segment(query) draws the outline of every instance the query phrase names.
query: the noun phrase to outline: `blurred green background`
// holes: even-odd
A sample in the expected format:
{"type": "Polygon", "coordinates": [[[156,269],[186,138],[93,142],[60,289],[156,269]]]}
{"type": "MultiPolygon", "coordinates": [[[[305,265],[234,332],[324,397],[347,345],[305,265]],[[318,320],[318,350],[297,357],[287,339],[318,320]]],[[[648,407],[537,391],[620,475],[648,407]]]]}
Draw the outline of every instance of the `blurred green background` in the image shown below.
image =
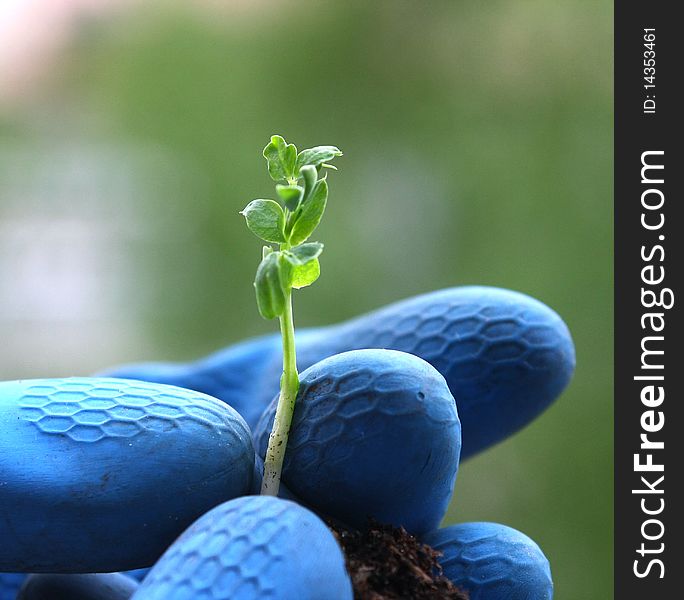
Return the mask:
{"type": "Polygon", "coordinates": [[[244,337],[274,330],[257,314],[251,284],[261,248],[237,213],[249,200],[273,193],[260,153],[271,133],[280,133],[300,147],[334,143],[346,152],[332,177],[331,201],[317,237],[326,243],[319,283],[295,297],[298,326],[328,324],[417,293],[448,286],[475,283],[509,287],[533,295],[560,312],[575,335],[578,361],[575,379],[559,401],[536,422],[515,437],[463,465],[447,521],[494,520],[519,528],[539,542],[551,561],[558,599],[606,600],[612,591],[612,4],[587,0],[449,1],[316,1],[200,2],[184,9],[170,2],[138,3],[128,0],[120,10],[74,13],[67,40],[35,84],[0,105],[0,326],[4,332],[0,373],[3,378],[85,374],[113,363],[147,359],[190,360],[244,337]]]}

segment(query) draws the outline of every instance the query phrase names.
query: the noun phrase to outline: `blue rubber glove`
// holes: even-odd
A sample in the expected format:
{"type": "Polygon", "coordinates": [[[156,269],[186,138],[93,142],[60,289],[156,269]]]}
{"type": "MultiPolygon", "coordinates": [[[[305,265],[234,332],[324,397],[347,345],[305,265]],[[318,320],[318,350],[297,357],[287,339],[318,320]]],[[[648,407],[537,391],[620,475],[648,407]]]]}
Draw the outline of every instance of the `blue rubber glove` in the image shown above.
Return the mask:
{"type": "Polygon", "coordinates": [[[108,573],[104,574],[83,574],[63,575],[39,574],[28,576],[15,599],[19,600],[128,600],[135,592],[138,587],[138,582],[133,578],[117,573],[108,573]]]}
{"type": "Polygon", "coordinates": [[[444,554],[439,560],[445,575],[459,587],[469,593],[469,600],[551,600],[553,596],[553,586],[549,563],[538,545],[525,535],[509,527],[493,523],[464,523],[435,531],[425,535],[421,540],[444,554]]]}
{"type": "Polygon", "coordinates": [[[15,599],[20,588],[27,576],[23,573],[0,573],[0,600],[15,600],[15,599]]]}
{"type": "MultiPolygon", "coordinates": [[[[344,569],[344,560],[331,533],[317,517],[305,509],[288,501],[262,496],[252,496],[228,502],[203,516],[171,546],[141,585],[133,600],[235,600],[270,597],[282,599],[352,599],[351,585],[344,569]]],[[[527,536],[509,527],[493,523],[464,523],[428,533],[421,539],[443,554],[440,561],[444,574],[469,595],[469,600],[553,600],[553,585],[548,561],[538,546],[527,536]]]]}
{"type": "MultiPolygon", "coordinates": [[[[429,364],[416,356],[392,350],[358,350],[336,355],[317,363],[302,373],[284,464],[282,478],[290,494],[316,511],[358,528],[364,528],[370,517],[382,523],[405,527],[412,534],[424,533],[438,527],[445,514],[452,495],[458,467],[461,443],[461,428],[455,402],[443,377],[429,364]]],[[[276,407],[277,397],[266,410],[254,432],[257,456],[265,456],[276,407]]]]}
{"type": "MultiPolygon", "coordinates": [[[[404,349],[428,360],[447,380],[463,424],[463,446],[466,457],[502,439],[534,418],[555,399],[568,382],[574,368],[574,348],[568,330],[558,316],[542,304],[518,293],[488,288],[461,288],[418,297],[336,327],[305,332],[298,340],[301,366],[321,360],[303,372],[283,474],[287,493],[319,511],[359,526],[367,515],[423,533],[442,519],[458,468],[458,450],[449,452],[449,440],[457,447],[460,429],[456,415],[447,416],[453,399],[439,374],[417,357],[384,351],[339,352],[359,347],[376,346],[404,349]],[[421,479],[422,470],[435,456],[443,459],[441,478],[433,472],[421,479]],[[422,399],[443,418],[421,419],[422,399]]],[[[549,600],[554,592],[548,562],[536,544],[514,529],[492,524],[465,524],[425,534],[425,540],[444,552],[445,573],[474,600],[549,600]]],[[[170,377],[212,392],[233,403],[253,423],[255,407],[246,405],[228,377],[242,363],[253,374],[275,372],[280,368],[277,337],[262,338],[230,349],[192,366],[151,365],[131,369],[139,376],[170,377]]],[[[255,427],[257,457],[264,455],[275,406],[273,399],[255,427]]],[[[252,398],[263,398],[264,381],[256,380],[252,398]]],[[[127,376],[132,372],[124,369],[117,374],[127,376]]]]}
{"type": "MultiPolygon", "coordinates": [[[[298,434],[303,441],[320,444],[319,455],[323,459],[334,450],[335,428],[347,439],[380,419],[402,417],[402,402],[418,398],[424,385],[443,407],[454,403],[438,372],[445,376],[463,425],[463,454],[467,456],[500,440],[528,422],[553,401],[567,383],[574,367],[574,349],[566,327],[552,310],[524,295],[491,288],[457,288],[415,298],[338,326],[305,332],[298,337],[300,368],[346,350],[370,346],[391,347],[409,351],[429,361],[433,369],[418,358],[403,355],[405,370],[415,375],[400,379],[392,394],[374,383],[374,376],[388,366],[377,353],[366,356],[357,366],[370,372],[369,380],[351,391],[360,403],[366,391],[375,408],[364,416],[348,413],[347,425],[335,424],[337,411],[325,413],[317,401],[331,397],[311,387],[299,406],[318,418],[318,429],[298,434]],[[398,398],[397,409],[384,414],[375,400],[384,395],[385,399],[398,398]]],[[[115,485],[109,484],[107,501],[119,502],[120,510],[99,517],[116,548],[99,546],[87,559],[73,551],[99,518],[93,514],[85,529],[75,509],[87,496],[78,496],[69,504],[71,524],[53,520],[48,527],[62,553],[46,568],[44,556],[28,558],[33,546],[27,543],[23,548],[23,564],[16,556],[0,564],[1,569],[82,571],[130,568],[151,564],[149,557],[168,543],[171,530],[178,532],[187,524],[190,510],[173,525],[167,517],[160,535],[144,543],[140,553],[130,541],[141,535],[140,524],[160,526],[159,513],[167,515],[167,503],[182,509],[189,496],[207,508],[229,497],[218,497],[211,482],[183,488],[184,477],[202,477],[202,473],[221,473],[214,482],[218,488],[226,484],[226,456],[212,456],[208,432],[197,429],[185,437],[176,432],[175,444],[160,444],[174,434],[159,426],[145,438],[158,443],[141,444],[148,454],[124,454],[130,479],[119,476],[115,485]],[[159,466],[177,463],[184,467],[173,483],[158,476],[159,466]],[[147,495],[131,505],[125,492],[142,483],[147,495]]],[[[115,370],[116,375],[177,384],[216,394],[233,405],[254,425],[276,391],[280,367],[279,338],[273,335],[240,345],[190,366],[157,365],[115,370]]],[[[28,461],[40,454],[55,455],[62,471],[73,472],[69,485],[58,486],[59,477],[43,478],[59,488],[57,494],[50,502],[59,506],[60,494],[81,489],[105,471],[83,468],[99,464],[107,467],[127,439],[103,436],[109,450],[101,450],[105,444],[70,438],[65,430],[64,414],[48,414],[51,431],[43,431],[40,440],[52,437],[54,446],[34,447],[28,461]],[[64,448],[80,448],[70,455],[64,448]],[[72,462],[80,468],[69,469],[72,462]]],[[[460,428],[452,414],[443,428],[454,436],[438,435],[434,443],[448,449],[434,496],[426,507],[399,497],[397,506],[390,509],[388,521],[397,523],[415,517],[414,531],[433,529],[444,510],[456,474],[460,428]]],[[[362,513],[372,514],[383,508],[382,494],[391,488],[398,471],[390,469],[376,481],[376,498],[362,485],[357,485],[352,502],[357,508],[342,515],[351,522],[361,518],[362,513]]],[[[347,457],[336,457],[341,474],[354,492],[354,464],[360,464],[352,451],[347,457]]],[[[23,524],[35,506],[14,515],[11,521],[20,534],[33,527],[23,524]]],[[[394,451],[378,451],[365,469],[367,475],[382,465],[394,451]]],[[[3,454],[8,463],[32,443],[25,437],[3,454]]],[[[248,465],[251,448],[238,444],[242,473],[252,470],[253,462],[248,465]]],[[[0,514],[11,514],[12,498],[0,484],[0,514]]],[[[350,355],[341,355],[322,363],[324,372],[333,373],[350,355]]],[[[23,468],[13,468],[14,492],[31,482],[31,476],[22,478],[23,468]]],[[[298,485],[297,493],[308,495],[299,475],[290,469],[285,475],[298,485]]],[[[29,405],[20,408],[36,418],[40,407],[29,405]]],[[[409,466],[418,464],[419,458],[410,459],[408,451],[401,458],[409,466]]],[[[323,512],[339,512],[338,507],[317,506],[323,512]]],[[[338,402],[346,392],[336,389],[332,397],[338,402]]],[[[438,458],[421,456],[427,467],[438,458]]],[[[412,434],[400,424],[396,426],[403,436],[412,434]]],[[[402,450],[418,449],[421,445],[415,441],[402,450]]],[[[400,441],[387,437],[388,449],[400,441]]],[[[174,419],[182,433],[185,422],[174,419]]],[[[60,411],[61,399],[50,405],[60,411]]],[[[229,421],[235,423],[239,417],[231,412],[229,421]]],[[[75,438],[84,435],[79,423],[75,438]]],[[[306,444],[296,450],[306,456],[306,444]]],[[[342,372],[337,371],[338,383],[343,382],[342,372]]],[[[403,495],[411,497],[411,488],[403,495]]],[[[46,499],[51,497],[43,488],[46,499]]]]}
{"type": "MultiPolygon", "coordinates": [[[[347,351],[366,348],[384,348],[408,352],[425,360],[444,376],[457,404],[463,431],[462,458],[466,458],[504,439],[530,422],[554,401],[569,382],[575,366],[574,346],[567,327],[556,313],[540,302],[524,294],[497,288],[473,286],[447,289],[411,298],[341,324],[297,333],[298,368],[302,371],[325,358],[347,351]]],[[[189,364],[154,363],[124,366],[108,371],[107,375],[171,384],[196,390],[224,400],[238,411],[251,427],[255,427],[264,410],[277,392],[282,365],[279,335],[270,335],[233,346],[198,362],[189,364]]]]}
{"type": "Polygon", "coordinates": [[[151,566],[171,542],[196,518],[219,503],[248,493],[252,485],[254,454],[250,431],[241,417],[225,403],[199,393],[170,386],[103,378],[70,378],[0,383],[0,571],[70,573],[105,572],[151,566]]]}
{"type": "Polygon", "coordinates": [[[174,543],[154,567],[133,596],[133,600],[240,600],[270,598],[285,600],[353,600],[352,584],[346,571],[343,554],[330,530],[315,514],[293,502],[266,496],[248,496],[222,504],[203,516],[174,543]]]}
{"type": "Polygon", "coordinates": [[[24,573],[0,573],[0,600],[126,600],[131,597],[137,588],[143,572],[147,574],[150,569],[143,569],[135,571],[129,571],[124,574],[116,573],[90,574],[40,574],[28,575],[24,573]]]}

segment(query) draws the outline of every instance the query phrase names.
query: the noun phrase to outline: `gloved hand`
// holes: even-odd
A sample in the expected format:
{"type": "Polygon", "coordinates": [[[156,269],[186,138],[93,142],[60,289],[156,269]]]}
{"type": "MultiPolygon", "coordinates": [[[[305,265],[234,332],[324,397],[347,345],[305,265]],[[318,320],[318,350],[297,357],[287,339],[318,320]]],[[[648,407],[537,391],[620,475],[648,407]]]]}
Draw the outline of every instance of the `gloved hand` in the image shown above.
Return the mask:
{"type": "MultiPolygon", "coordinates": [[[[521,293],[493,287],[469,286],[447,289],[413,297],[343,323],[327,327],[298,331],[296,336],[298,365],[300,372],[323,359],[346,351],[369,348],[381,348],[403,351],[424,359],[443,375],[456,401],[464,435],[461,455],[464,459],[504,439],[530,422],[554,401],[569,382],[575,366],[574,346],[568,328],[557,314],[541,302],[521,293]]],[[[237,410],[253,429],[278,390],[282,361],[280,336],[273,334],[235,345],[197,362],[188,364],[150,363],[123,366],[104,372],[109,376],[171,384],[199,391],[223,400],[237,410]]]]}
{"type": "MultiPolygon", "coordinates": [[[[310,383],[302,373],[303,389],[293,425],[291,453],[300,457],[286,466],[283,482],[310,507],[356,523],[370,514],[421,533],[434,528],[443,515],[455,479],[462,426],[464,457],[499,441],[528,422],[552,402],[569,381],[574,365],[574,350],[567,328],[553,311],[527,296],[503,290],[472,287],[453,289],[417,297],[335,327],[306,331],[298,336],[299,369],[341,352],[367,347],[391,348],[410,352],[427,360],[433,367],[413,356],[381,352],[341,354],[313,367],[310,383]],[[322,492],[329,483],[346,486],[350,503],[323,497],[322,492]],[[311,464],[329,468],[317,481],[296,471],[298,462],[311,473],[311,464]],[[417,419],[420,401],[429,407],[434,399],[437,415],[417,419]],[[354,452],[374,449],[367,438],[377,435],[375,453],[364,458],[354,452]],[[388,467],[373,481],[370,476],[383,466],[388,467]],[[387,497],[396,501],[385,515],[387,497]],[[307,428],[307,419],[313,416],[317,426],[307,428]],[[349,371],[360,373],[357,379],[346,377],[349,371]],[[462,423],[454,414],[452,394],[462,423]],[[398,486],[395,477],[403,474],[406,479],[398,486]],[[433,452],[420,452],[433,443],[433,452]],[[423,465],[428,474],[420,481],[423,465]]],[[[106,423],[86,423],[87,435],[72,416],[63,404],[76,401],[87,414],[98,380],[81,380],[93,387],[77,400],[68,395],[37,406],[30,405],[34,393],[9,384],[12,396],[30,397],[10,410],[9,423],[23,410],[23,427],[32,426],[31,435],[0,441],[0,485],[0,514],[9,516],[13,530],[0,531],[1,539],[22,538],[21,544],[8,544],[14,552],[0,550],[1,570],[79,572],[142,567],[151,562],[188,523],[206,509],[232,497],[243,495],[254,460],[243,422],[227,406],[220,409],[207,396],[194,396],[213,408],[202,417],[215,424],[198,426],[190,408],[196,401],[185,398],[183,417],[133,411],[138,391],[113,397],[106,422],[125,423],[113,427],[132,432],[130,418],[144,434],[94,437],[93,426],[104,432],[106,423]],[[31,541],[37,527],[55,543],[49,548],[35,549],[31,541]],[[27,498],[33,481],[35,502],[11,508],[18,497],[27,498]],[[27,466],[44,455],[50,458],[44,468],[27,466]],[[41,516],[44,505],[53,511],[49,520],[41,516]]],[[[117,369],[109,374],[178,385],[213,394],[232,405],[254,426],[277,390],[280,366],[279,337],[268,336],[229,349],[193,365],[150,365],[117,369]]],[[[109,380],[110,385],[144,388],[153,407],[169,405],[159,396],[191,394],[171,388],[109,380]]],[[[268,411],[257,429],[257,450],[261,451],[269,417],[268,411]]],[[[0,414],[8,396],[5,388],[0,389],[0,414]]]]}

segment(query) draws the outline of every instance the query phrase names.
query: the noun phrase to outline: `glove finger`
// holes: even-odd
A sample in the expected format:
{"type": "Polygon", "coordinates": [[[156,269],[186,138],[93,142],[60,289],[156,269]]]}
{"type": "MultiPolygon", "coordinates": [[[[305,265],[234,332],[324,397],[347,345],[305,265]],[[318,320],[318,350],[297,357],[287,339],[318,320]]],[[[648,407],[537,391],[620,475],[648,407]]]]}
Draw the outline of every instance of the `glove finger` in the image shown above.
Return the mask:
{"type": "Polygon", "coordinates": [[[266,496],[248,496],[222,504],[200,518],[172,545],[153,568],[134,596],[134,600],[254,600],[270,597],[285,600],[353,600],[351,581],[346,571],[343,554],[332,533],[316,515],[293,502],[266,496]]]}
{"type": "Polygon", "coordinates": [[[423,536],[421,540],[443,554],[439,561],[447,577],[458,587],[468,592],[470,600],[551,600],[553,596],[553,585],[548,561],[537,544],[524,534],[507,526],[493,523],[464,523],[437,530],[423,536]]]}
{"type": "MultiPolygon", "coordinates": [[[[524,294],[498,288],[472,286],[446,289],[411,298],[341,324],[325,328],[301,331],[297,335],[298,365],[300,371],[330,356],[351,350],[366,348],[385,348],[411,353],[429,362],[444,376],[457,403],[464,432],[462,458],[466,458],[504,439],[530,422],[552,403],[568,384],[575,366],[575,350],[569,331],[559,316],[547,306],[524,294]]],[[[252,428],[277,391],[282,366],[278,335],[251,340],[193,364],[180,366],[158,365],[125,366],[109,371],[110,375],[171,383],[210,394],[227,402],[242,414],[252,428]]]]}
{"type": "MultiPolygon", "coordinates": [[[[437,528],[445,513],[452,494],[457,472],[461,439],[456,405],[443,377],[428,363],[410,354],[386,350],[359,350],[333,356],[318,363],[302,373],[283,469],[283,481],[302,502],[320,512],[359,528],[364,527],[370,516],[380,522],[404,527],[414,534],[437,528]]],[[[265,457],[276,404],[275,398],[255,429],[255,447],[259,456],[265,457]]]]}
{"type": "Polygon", "coordinates": [[[106,573],[102,574],[71,574],[67,575],[45,574],[36,574],[28,576],[15,600],[129,600],[138,587],[137,581],[120,573],[106,573]]]}
{"type": "MultiPolygon", "coordinates": [[[[0,600],[16,600],[20,588],[29,575],[22,573],[0,573],[0,600]]],[[[124,572],[123,574],[139,582],[143,580],[145,576],[149,571],[149,567],[137,570],[124,572]]],[[[53,600],[52,596],[48,595],[47,598],[53,600]]]]}
{"type": "Polygon", "coordinates": [[[254,426],[273,395],[265,397],[260,384],[265,372],[282,361],[280,334],[271,334],[242,342],[219,351],[197,362],[189,364],[152,362],[122,365],[102,371],[99,376],[122,378],[172,385],[198,391],[220,399],[238,411],[250,426],[254,426]]]}
{"type": "Polygon", "coordinates": [[[15,600],[18,591],[27,576],[25,573],[0,573],[0,600],[15,600]]]}
{"type": "Polygon", "coordinates": [[[181,531],[203,512],[228,499],[248,493],[251,483],[254,459],[250,430],[236,411],[214,398],[175,387],[103,378],[77,378],[32,380],[0,383],[0,471],[2,478],[0,492],[0,570],[15,572],[91,573],[125,570],[150,566],[181,531]]]}

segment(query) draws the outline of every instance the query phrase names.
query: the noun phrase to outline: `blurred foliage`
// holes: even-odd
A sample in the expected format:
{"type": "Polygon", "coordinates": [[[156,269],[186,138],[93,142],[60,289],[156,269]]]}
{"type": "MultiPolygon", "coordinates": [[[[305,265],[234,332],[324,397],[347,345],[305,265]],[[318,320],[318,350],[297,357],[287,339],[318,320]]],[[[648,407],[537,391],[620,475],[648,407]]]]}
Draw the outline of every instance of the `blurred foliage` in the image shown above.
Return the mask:
{"type": "Polygon", "coordinates": [[[134,348],[120,360],[147,358],[188,360],[245,336],[273,330],[274,325],[258,318],[251,283],[260,252],[237,212],[252,198],[267,197],[272,188],[260,152],[271,133],[281,133],[300,147],[333,143],[343,149],[325,219],[316,236],[326,243],[322,277],[314,288],[295,294],[298,326],[319,325],[344,319],[402,297],[442,287],[472,283],[497,285],[524,291],[548,303],[565,318],[577,342],[577,377],[559,402],[524,432],[463,466],[448,521],[494,520],[519,528],[538,541],[551,560],[558,600],[612,598],[612,172],[611,3],[580,0],[558,3],[536,0],[476,2],[310,1],[258,3],[214,18],[155,4],[115,23],[86,30],[73,50],[53,96],[73,109],[64,118],[70,129],[132,148],[153,148],[164,159],[145,167],[154,194],[140,194],[141,215],[155,224],[145,246],[133,246],[130,258],[149,297],[135,299],[158,356],[139,356],[134,348]]]}

